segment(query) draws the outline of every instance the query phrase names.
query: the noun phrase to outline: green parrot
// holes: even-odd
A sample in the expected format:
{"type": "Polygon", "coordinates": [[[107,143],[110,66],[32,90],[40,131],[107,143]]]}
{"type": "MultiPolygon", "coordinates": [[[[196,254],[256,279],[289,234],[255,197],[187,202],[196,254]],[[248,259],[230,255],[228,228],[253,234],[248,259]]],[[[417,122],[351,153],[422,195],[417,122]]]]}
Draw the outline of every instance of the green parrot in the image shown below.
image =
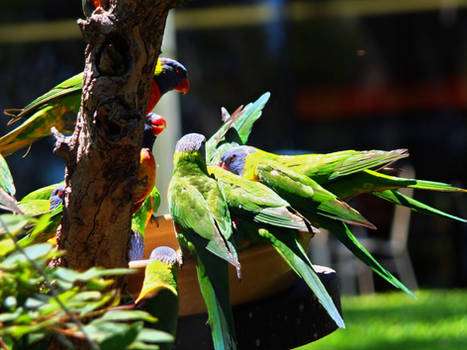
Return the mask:
{"type": "Polygon", "coordinates": [[[367,227],[375,229],[374,225],[369,222],[357,211],[344,202],[339,200],[334,194],[328,191],[312,179],[291,169],[278,160],[272,159],[269,153],[265,152],[262,158],[263,152],[255,148],[248,146],[239,146],[230,149],[223,153],[220,159],[221,161],[220,165],[233,173],[253,181],[260,181],[272,189],[291,204],[297,210],[306,217],[310,214],[328,217],[348,223],[367,227]]]}
{"type": "Polygon", "coordinates": [[[223,192],[231,213],[241,214],[251,219],[256,222],[265,224],[315,233],[316,232],[309,222],[293,209],[287,201],[282,198],[269,188],[261,183],[248,180],[232,173],[218,166],[207,166],[208,173],[216,179],[223,192]]]}
{"type": "MultiPolygon", "coordinates": [[[[160,330],[170,333],[175,337],[177,326],[179,307],[179,300],[177,278],[178,269],[177,258],[177,253],[171,247],[161,246],[154,249],[151,253],[148,263],[145,268],[145,275],[141,291],[134,303],[158,319],[154,327],[160,330]]],[[[161,350],[168,350],[174,348],[172,343],[159,344],[161,350]]]]}
{"type": "Polygon", "coordinates": [[[244,247],[246,242],[252,244],[260,242],[265,242],[275,248],[281,256],[301,278],[303,278],[323,306],[339,327],[344,327],[344,323],[336,307],[315,272],[312,265],[297,238],[299,230],[315,233],[316,229],[309,224],[299,213],[293,211],[289,204],[272,190],[258,182],[247,180],[216,166],[209,166],[208,171],[218,182],[225,195],[232,217],[233,226],[235,230],[235,242],[237,246],[244,247]]]}
{"type": "Polygon", "coordinates": [[[227,203],[217,181],[208,175],[205,159],[204,149],[205,137],[200,134],[189,134],[184,136],[177,142],[174,155],[174,169],[168,192],[169,210],[173,218],[175,229],[180,246],[184,255],[190,254],[194,257],[200,290],[207,307],[212,338],[215,349],[236,349],[235,331],[230,301],[230,293],[228,277],[228,262],[236,268],[240,278],[240,265],[236,251],[230,240],[232,236],[232,225],[227,203]]]}
{"type": "MultiPolygon", "coordinates": [[[[51,135],[51,127],[53,126],[60,132],[69,133],[73,132],[81,102],[81,93],[83,77],[83,73],[79,73],[56,86],[52,90],[37,98],[22,109],[7,109],[3,112],[12,118],[8,124],[21,119],[26,119],[22,124],[7,134],[0,138],[0,155],[9,155],[41,138],[51,135]]],[[[160,58],[156,66],[147,108],[147,113],[151,112],[163,94],[171,90],[186,93],[190,87],[186,76],[186,69],[177,61],[167,58],[160,58]]]]}

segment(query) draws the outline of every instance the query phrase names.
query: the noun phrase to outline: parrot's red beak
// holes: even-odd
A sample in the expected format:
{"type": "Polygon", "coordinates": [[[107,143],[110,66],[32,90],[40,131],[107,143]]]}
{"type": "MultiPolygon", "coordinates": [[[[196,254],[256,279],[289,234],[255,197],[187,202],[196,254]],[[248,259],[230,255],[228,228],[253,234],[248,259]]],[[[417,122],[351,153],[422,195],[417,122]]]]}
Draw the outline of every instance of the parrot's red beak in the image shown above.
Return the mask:
{"type": "Polygon", "coordinates": [[[228,171],[229,171],[229,170],[226,164],[222,161],[220,162],[219,162],[218,166],[228,171]]]}
{"type": "Polygon", "coordinates": [[[155,136],[157,136],[166,128],[167,124],[166,120],[161,116],[157,117],[159,118],[153,118],[151,122],[153,134],[155,136]]]}
{"type": "Polygon", "coordinates": [[[190,87],[188,79],[186,78],[187,77],[183,78],[175,88],[174,90],[182,93],[185,94],[189,91],[189,87],[190,87]]]}

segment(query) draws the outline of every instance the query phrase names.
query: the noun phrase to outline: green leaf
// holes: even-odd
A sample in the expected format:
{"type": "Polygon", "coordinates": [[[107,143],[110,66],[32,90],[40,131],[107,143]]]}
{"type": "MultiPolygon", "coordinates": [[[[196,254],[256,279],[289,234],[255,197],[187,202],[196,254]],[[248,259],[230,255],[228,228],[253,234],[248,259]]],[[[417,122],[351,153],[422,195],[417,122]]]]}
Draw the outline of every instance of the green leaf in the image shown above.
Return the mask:
{"type": "Polygon", "coordinates": [[[98,343],[101,350],[105,350],[124,349],[136,340],[137,335],[143,326],[142,322],[135,323],[130,325],[120,323],[103,321],[98,319],[83,328],[87,335],[92,339],[98,343]]]}
{"type": "Polygon", "coordinates": [[[16,191],[13,180],[12,176],[7,163],[3,156],[0,153],[0,188],[4,189],[9,195],[14,196],[16,191]]]}
{"type": "Polygon", "coordinates": [[[137,270],[122,268],[109,269],[105,269],[98,267],[94,267],[82,272],[80,272],[73,270],[65,268],[57,269],[54,271],[52,273],[53,278],[56,278],[73,283],[77,281],[88,281],[92,279],[107,276],[122,275],[135,272],[137,270]]]}
{"type": "Polygon", "coordinates": [[[174,337],[170,334],[159,330],[143,328],[136,339],[139,341],[151,343],[169,343],[174,341],[174,337]]]}
{"type": "Polygon", "coordinates": [[[6,233],[4,226],[6,226],[8,230],[11,234],[15,235],[21,231],[24,227],[30,221],[31,217],[27,215],[4,214],[0,216],[0,234],[2,234],[6,233]]]}
{"type": "Polygon", "coordinates": [[[4,260],[3,265],[7,266],[28,261],[25,255],[31,260],[36,260],[40,258],[45,258],[49,252],[53,249],[53,245],[48,243],[44,243],[40,244],[35,244],[27,247],[23,249],[23,252],[17,251],[13,253],[4,260]]]}
{"type": "Polygon", "coordinates": [[[151,322],[157,322],[157,318],[153,317],[148,313],[144,311],[138,310],[111,310],[103,315],[102,320],[111,321],[120,321],[141,320],[151,322]]]}
{"type": "Polygon", "coordinates": [[[18,308],[15,312],[9,313],[4,313],[6,312],[0,313],[0,322],[3,323],[9,322],[14,320],[18,318],[18,316],[22,313],[23,309],[22,308],[18,308]]]}
{"type": "Polygon", "coordinates": [[[126,349],[129,350],[158,350],[160,349],[159,345],[153,344],[147,344],[142,342],[136,341],[135,341],[126,349]]]}

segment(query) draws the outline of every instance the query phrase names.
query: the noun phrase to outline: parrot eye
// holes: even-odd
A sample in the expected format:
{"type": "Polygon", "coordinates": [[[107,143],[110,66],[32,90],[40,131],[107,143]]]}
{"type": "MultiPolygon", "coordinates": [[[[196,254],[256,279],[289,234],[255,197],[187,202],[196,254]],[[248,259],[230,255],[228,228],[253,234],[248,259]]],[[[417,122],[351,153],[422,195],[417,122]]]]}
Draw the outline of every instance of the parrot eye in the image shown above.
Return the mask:
{"type": "Polygon", "coordinates": [[[57,193],[59,197],[62,197],[63,195],[63,191],[59,190],[61,191],[57,191],[59,192],[57,193]]]}
{"type": "Polygon", "coordinates": [[[176,74],[180,74],[180,69],[178,68],[176,68],[175,71],[176,74]]]}
{"type": "Polygon", "coordinates": [[[236,159],[236,155],[233,155],[229,160],[229,164],[233,163],[236,159]]]}

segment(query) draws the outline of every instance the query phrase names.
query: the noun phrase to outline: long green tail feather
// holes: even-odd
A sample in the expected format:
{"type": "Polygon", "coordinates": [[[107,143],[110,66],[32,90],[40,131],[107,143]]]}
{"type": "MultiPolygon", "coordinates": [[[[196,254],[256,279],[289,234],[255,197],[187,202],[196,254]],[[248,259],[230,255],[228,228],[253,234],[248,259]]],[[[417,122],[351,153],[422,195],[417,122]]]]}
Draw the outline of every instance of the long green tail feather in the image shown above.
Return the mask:
{"type": "Polygon", "coordinates": [[[351,157],[343,162],[336,171],[334,171],[329,177],[329,181],[338,177],[348,175],[365,169],[369,169],[386,165],[391,163],[395,161],[408,156],[406,149],[400,149],[387,152],[372,151],[364,152],[368,154],[368,159],[358,159],[362,156],[357,156],[355,160],[351,157]]]}
{"type": "Polygon", "coordinates": [[[420,189],[437,191],[456,192],[467,192],[467,190],[444,183],[431,181],[421,180],[415,180],[416,182],[417,183],[406,186],[412,188],[416,189],[420,189]]]}
{"type": "Polygon", "coordinates": [[[204,300],[208,311],[208,324],[210,325],[212,338],[215,350],[236,350],[235,330],[232,312],[230,302],[230,293],[228,277],[228,267],[227,262],[219,258],[206,250],[200,238],[193,237],[193,241],[189,243],[190,250],[196,261],[196,267],[199,285],[204,300]]]}
{"type": "Polygon", "coordinates": [[[280,227],[298,230],[308,231],[308,227],[302,219],[288,212],[286,208],[268,208],[264,209],[254,216],[254,221],[280,227]]]}
{"type": "Polygon", "coordinates": [[[415,295],[402,283],[394,276],[377,262],[374,258],[356,238],[348,228],[345,223],[330,221],[332,220],[327,220],[322,226],[333,234],[337,236],[338,240],[342,243],[357,257],[374,271],[391,284],[397,288],[401,289],[409,295],[415,298],[415,295]]]}
{"type": "Polygon", "coordinates": [[[432,207],[414,199],[403,194],[395,190],[385,190],[387,191],[374,192],[373,194],[378,197],[396,204],[405,206],[416,212],[430,215],[439,216],[453,220],[459,221],[467,224],[467,220],[447,213],[432,207]]]}
{"type": "Polygon", "coordinates": [[[338,327],[345,328],[345,324],[334,303],[327,291],[314,270],[312,265],[300,244],[297,240],[294,232],[278,230],[270,231],[263,229],[258,230],[259,235],[268,241],[279,253],[288,264],[307,284],[316,296],[321,304],[326,310],[338,327]]]}
{"type": "Polygon", "coordinates": [[[224,123],[215,134],[212,135],[206,143],[206,159],[207,163],[217,163],[222,153],[226,151],[229,147],[229,143],[232,143],[232,146],[237,146],[246,143],[255,121],[261,117],[262,110],[269,99],[271,93],[267,92],[260,96],[254,103],[250,103],[241,110],[236,111],[233,115],[226,119],[224,123]]]}

